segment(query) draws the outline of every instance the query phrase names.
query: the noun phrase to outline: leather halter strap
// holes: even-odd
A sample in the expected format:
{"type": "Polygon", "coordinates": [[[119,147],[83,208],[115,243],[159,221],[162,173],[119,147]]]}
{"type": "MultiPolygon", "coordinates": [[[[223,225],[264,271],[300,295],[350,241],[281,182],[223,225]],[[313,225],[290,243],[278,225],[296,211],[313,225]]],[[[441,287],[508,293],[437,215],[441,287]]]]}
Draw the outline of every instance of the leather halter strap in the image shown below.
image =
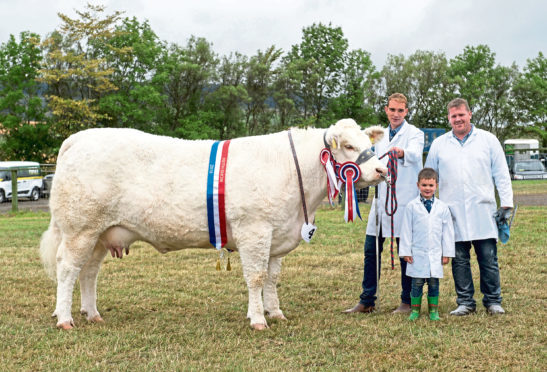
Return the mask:
{"type": "MultiPolygon", "coordinates": [[[[372,150],[368,149],[365,149],[365,150],[361,152],[355,162],[357,164],[362,164],[366,162],[376,155],[375,154],[372,150]]],[[[323,136],[324,146],[330,150],[330,146],[327,141],[326,138],[327,133],[328,129],[326,129],[323,136]]]]}

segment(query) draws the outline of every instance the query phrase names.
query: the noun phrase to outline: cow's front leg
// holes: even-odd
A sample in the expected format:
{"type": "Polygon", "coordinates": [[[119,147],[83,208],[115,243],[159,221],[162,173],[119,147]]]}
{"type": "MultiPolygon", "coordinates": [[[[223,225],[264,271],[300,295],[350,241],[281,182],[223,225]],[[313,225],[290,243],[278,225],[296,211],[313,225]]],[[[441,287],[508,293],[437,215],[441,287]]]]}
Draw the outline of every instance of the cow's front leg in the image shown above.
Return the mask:
{"type": "Polygon", "coordinates": [[[238,245],[244,276],[248,287],[249,299],[247,316],[250,320],[251,327],[257,330],[265,330],[268,326],[264,314],[264,310],[262,298],[262,290],[268,274],[267,272],[271,239],[270,235],[261,237],[256,229],[248,229],[246,234],[238,240],[238,245]]]}
{"type": "Polygon", "coordinates": [[[270,318],[286,320],[285,316],[279,307],[279,301],[277,293],[277,283],[279,279],[281,270],[282,262],[282,258],[278,257],[270,257],[269,261],[268,270],[268,275],[264,285],[264,307],[270,318]]]}

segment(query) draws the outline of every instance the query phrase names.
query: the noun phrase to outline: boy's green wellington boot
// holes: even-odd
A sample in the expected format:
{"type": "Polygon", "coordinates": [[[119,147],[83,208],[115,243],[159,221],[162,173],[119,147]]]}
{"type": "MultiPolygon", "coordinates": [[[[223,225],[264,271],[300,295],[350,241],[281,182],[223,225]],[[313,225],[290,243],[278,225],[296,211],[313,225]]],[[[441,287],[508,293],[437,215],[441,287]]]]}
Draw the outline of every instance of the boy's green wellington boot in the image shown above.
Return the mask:
{"type": "Polygon", "coordinates": [[[434,297],[429,297],[428,295],[429,316],[430,320],[431,320],[435,321],[440,320],[438,309],[438,296],[434,297]]]}
{"type": "Polygon", "coordinates": [[[412,297],[411,295],[411,312],[409,318],[409,320],[414,321],[419,318],[420,314],[421,304],[422,300],[422,296],[418,297],[412,297]]]}

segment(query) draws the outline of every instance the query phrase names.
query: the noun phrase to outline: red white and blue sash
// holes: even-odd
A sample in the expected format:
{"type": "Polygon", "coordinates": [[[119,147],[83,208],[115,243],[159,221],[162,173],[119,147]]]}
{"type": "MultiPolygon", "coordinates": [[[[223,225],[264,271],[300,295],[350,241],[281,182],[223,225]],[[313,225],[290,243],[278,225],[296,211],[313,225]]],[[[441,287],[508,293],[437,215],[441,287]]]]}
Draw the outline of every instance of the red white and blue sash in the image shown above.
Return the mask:
{"type": "Polygon", "coordinates": [[[208,172],[207,183],[207,211],[210,242],[216,249],[220,250],[227,242],[226,224],[225,203],[225,191],[226,169],[230,140],[214,142],[211,149],[208,172]]]}

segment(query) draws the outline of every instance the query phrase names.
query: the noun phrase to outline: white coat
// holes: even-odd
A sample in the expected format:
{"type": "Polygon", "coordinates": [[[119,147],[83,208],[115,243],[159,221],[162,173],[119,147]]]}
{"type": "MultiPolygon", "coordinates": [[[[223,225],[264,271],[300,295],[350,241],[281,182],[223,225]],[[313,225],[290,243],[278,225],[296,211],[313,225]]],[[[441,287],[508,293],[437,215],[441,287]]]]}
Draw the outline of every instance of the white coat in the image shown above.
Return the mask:
{"type": "Polygon", "coordinates": [[[454,231],[451,213],[447,205],[436,197],[429,214],[418,196],[407,204],[403,218],[401,229],[401,235],[399,249],[399,257],[412,256],[414,262],[407,264],[406,275],[415,278],[443,278],[442,257],[455,257],[455,252],[454,231]]]}
{"type": "Polygon", "coordinates": [[[498,230],[493,216],[497,208],[494,187],[494,183],[498,191],[501,206],[513,207],[513,195],[508,167],[502,147],[498,139],[491,133],[475,127],[463,147],[454,136],[452,131],[444,134],[433,141],[425,165],[434,169],[439,173],[439,196],[449,207],[454,220],[455,241],[467,241],[498,238],[498,230]]]}
{"type": "MultiPolygon", "coordinates": [[[[401,128],[391,141],[389,139],[389,126],[384,129],[384,135],[382,139],[374,145],[376,154],[380,157],[393,147],[401,147],[404,151],[404,157],[398,160],[398,172],[396,184],[396,192],[398,207],[394,217],[394,237],[400,237],[400,227],[405,208],[407,203],[419,194],[418,190],[416,186],[418,173],[423,168],[423,161],[424,133],[413,125],[405,121],[401,128]]],[[[391,237],[391,217],[386,214],[385,209],[385,203],[387,191],[387,186],[385,182],[378,184],[379,190],[379,218],[382,228],[382,237],[391,237]]],[[[376,202],[374,202],[371,207],[368,219],[366,235],[376,235],[376,224],[375,220],[376,206],[376,202]]],[[[381,159],[384,165],[388,163],[388,155],[381,159]]]]}

